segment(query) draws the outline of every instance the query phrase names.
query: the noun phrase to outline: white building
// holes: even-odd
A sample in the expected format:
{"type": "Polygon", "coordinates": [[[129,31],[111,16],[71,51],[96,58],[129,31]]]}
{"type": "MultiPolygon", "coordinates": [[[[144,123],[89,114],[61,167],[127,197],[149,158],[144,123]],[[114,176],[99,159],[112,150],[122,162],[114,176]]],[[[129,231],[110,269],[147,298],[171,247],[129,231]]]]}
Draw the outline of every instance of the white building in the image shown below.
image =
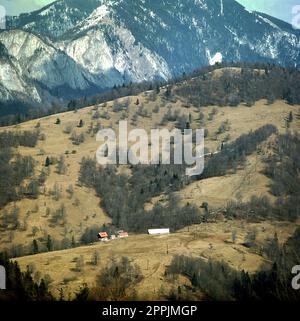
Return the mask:
{"type": "Polygon", "coordinates": [[[159,235],[170,234],[170,230],[169,228],[166,228],[162,229],[148,229],[148,234],[151,235],[159,235]]]}

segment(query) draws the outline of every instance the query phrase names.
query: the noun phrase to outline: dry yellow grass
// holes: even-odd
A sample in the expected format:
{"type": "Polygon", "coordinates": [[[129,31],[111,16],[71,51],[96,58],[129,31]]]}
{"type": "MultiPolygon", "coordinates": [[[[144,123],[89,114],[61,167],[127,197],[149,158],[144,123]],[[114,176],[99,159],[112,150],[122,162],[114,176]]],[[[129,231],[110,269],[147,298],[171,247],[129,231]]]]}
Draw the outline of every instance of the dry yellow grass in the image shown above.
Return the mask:
{"type": "MultiPolygon", "coordinates": [[[[41,272],[42,277],[48,274],[52,278],[51,289],[54,294],[58,296],[58,290],[62,288],[67,297],[79,289],[82,284],[86,283],[91,287],[95,285],[96,276],[101,273],[101,269],[108,264],[112,258],[128,257],[133,264],[137,264],[140,268],[144,278],[136,288],[138,297],[147,300],[162,299],[160,289],[164,289],[163,293],[168,293],[174,284],[170,283],[164,274],[174,255],[186,255],[192,257],[210,258],[226,262],[231,266],[239,270],[243,269],[251,273],[264,266],[268,266],[269,262],[258,254],[252,252],[242,245],[246,232],[255,227],[257,231],[257,244],[263,244],[277,232],[279,236],[279,240],[282,244],[293,232],[296,227],[295,224],[270,222],[251,224],[240,221],[229,221],[209,224],[202,224],[190,227],[173,234],[160,236],[138,235],[132,235],[127,239],[120,239],[106,243],[101,243],[73,249],[18,258],[17,261],[23,270],[30,266],[41,272]],[[85,265],[81,272],[74,271],[76,265],[75,259],[83,255],[85,265]],[[98,251],[101,261],[97,267],[90,264],[94,251],[98,251]],[[233,245],[231,236],[233,230],[237,230],[237,240],[233,245]]],[[[178,280],[176,286],[180,285],[183,280],[178,280]]]]}

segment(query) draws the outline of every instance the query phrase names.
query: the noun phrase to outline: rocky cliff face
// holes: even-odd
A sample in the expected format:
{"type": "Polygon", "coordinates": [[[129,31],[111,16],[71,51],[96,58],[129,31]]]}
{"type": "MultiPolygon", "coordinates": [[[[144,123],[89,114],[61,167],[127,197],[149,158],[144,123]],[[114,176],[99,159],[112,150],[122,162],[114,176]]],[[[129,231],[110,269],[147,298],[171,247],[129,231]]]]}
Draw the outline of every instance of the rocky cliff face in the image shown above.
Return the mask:
{"type": "Polygon", "coordinates": [[[266,61],[287,66],[300,66],[300,33],[287,24],[283,22],[263,14],[248,11],[234,0],[164,0],[160,1],[146,0],[60,0],[36,12],[21,16],[14,20],[14,27],[23,30],[10,30],[0,34],[0,42],[8,54],[6,58],[1,59],[0,100],[13,99],[15,92],[22,93],[29,99],[38,103],[53,96],[67,98],[90,93],[124,83],[158,79],[167,79],[185,72],[189,72],[196,68],[221,61],[266,61]]]}

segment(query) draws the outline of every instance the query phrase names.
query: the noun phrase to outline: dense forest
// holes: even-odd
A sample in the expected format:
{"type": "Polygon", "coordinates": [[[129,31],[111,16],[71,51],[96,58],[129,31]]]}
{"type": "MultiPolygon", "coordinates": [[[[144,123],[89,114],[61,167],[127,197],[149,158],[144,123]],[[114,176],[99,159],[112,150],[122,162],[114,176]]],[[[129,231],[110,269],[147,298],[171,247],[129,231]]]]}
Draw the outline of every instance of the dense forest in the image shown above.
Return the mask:
{"type": "MultiPolygon", "coordinates": [[[[34,147],[38,141],[39,133],[37,132],[31,132],[20,132],[19,133],[7,132],[0,133],[0,208],[10,202],[15,201],[21,197],[22,197],[19,188],[20,185],[24,179],[33,175],[35,163],[34,159],[30,156],[22,156],[14,151],[13,147],[23,146],[30,147],[34,147]]],[[[15,222],[15,216],[11,219],[15,222]]]]}
{"type": "Polygon", "coordinates": [[[278,198],[274,209],[279,218],[280,217],[295,221],[300,215],[300,137],[298,133],[294,135],[287,133],[287,134],[278,136],[274,153],[266,159],[267,164],[266,173],[272,180],[271,193],[278,198]]]}
{"type": "Polygon", "coordinates": [[[0,252],[0,265],[4,266],[6,270],[6,286],[7,290],[3,291],[0,291],[0,301],[49,301],[53,300],[53,297],[49,291],[47,282],[43,279],[39,280],[39,282],[35,282],[33,279],[32,272],[28,269],[24,272],[21,271],[18,263],[9,260],[6,254],[0,252]]]}
{"type": "Polygon", "coordinates": [[[285,100],[290,104],[300,104],[300,72],[295,69],[287,69],[272,65],[260,65],[234,64],[227,67],[238,67],[242,69],[238,70],[230,69],[225,69],[219,76],[215,76],[211,69],[204,69],[208,72],[205,73],[201,70],[195,73],[191,81],[188,81],[173,91],[178,96],[184,97],[192,104],[196,106],[207,106],[211,105],[222,106],[236,106],[243,103],[250,107],[257,101],[261,99],[267,99],[268,103],[272,104],[276,99],[285,100]]]}

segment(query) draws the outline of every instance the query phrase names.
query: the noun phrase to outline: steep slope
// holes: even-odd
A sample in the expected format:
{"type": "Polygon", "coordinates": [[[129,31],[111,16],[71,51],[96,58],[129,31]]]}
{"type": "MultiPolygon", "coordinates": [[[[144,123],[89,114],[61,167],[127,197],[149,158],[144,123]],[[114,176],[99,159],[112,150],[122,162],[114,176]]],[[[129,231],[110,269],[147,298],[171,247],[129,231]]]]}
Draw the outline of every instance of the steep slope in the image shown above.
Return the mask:
{"type": "Polygon", "coordinates": [[[137,41],[131,30],[124,25],[119,23],[114,17],[113,10],[110,6],[102,5],[94,11],[91,15],[65,36],[67,40],[58,45],[64,51],[79,64],[95,75],[102,73],[108,74],[110,81],[109,86],[111,87],[115,84],[129,83],[130,81],[137,82],[158,79],[169,79],[171,76],[167,62],[154,52],[144,46],[142,41],[137,41]]]}
{"type": "Polygon", "coordinates": [[[54,38],[58,37],[73,27],[91,14],[94,9],[101,4],[102,0],[84,0],[86,1],[78,0],[58,0],[34,12],[21,14],[20,16],[7,18],[7,27],[11,29],[21,29],[28,30],[34,33],[54,38]]]}
{"type": "Polygon", "coordinates": [[[0,86],[2,94],[0,98],[3,101],[16,99],[15,94],[26,96],[23,98],[29,102],[37,104],[49,100],[49,95],[65,98],[79,96],[84,93],[92,92],[93,87],[102,86],[104,87],[107,79],[91,75],[83,68],[74,62],[72,58],[52,45],[51,42],[47,42],[32,34],[21,30],[16,30],[0,33],[0,42],[7,55],[2,53],[0,86]]]}
{"type": "Polygon", "coordinates": [[[18,68],[18,63],[14,57],[10,55],[3,43],[0,42],[0,53],[1,51],[0,60],[1,65],[0,72],[0,79],[2,84],[0,84],[0,96],[2,101],[9,101],[17,98],[15,97],[25,98],[29,92],[31,96],[35,101],[40,102],[41,100],[39,95],[36,90],[36,88],[28,86],[22,77],[20,73],[20,68],[18,68]]]}

